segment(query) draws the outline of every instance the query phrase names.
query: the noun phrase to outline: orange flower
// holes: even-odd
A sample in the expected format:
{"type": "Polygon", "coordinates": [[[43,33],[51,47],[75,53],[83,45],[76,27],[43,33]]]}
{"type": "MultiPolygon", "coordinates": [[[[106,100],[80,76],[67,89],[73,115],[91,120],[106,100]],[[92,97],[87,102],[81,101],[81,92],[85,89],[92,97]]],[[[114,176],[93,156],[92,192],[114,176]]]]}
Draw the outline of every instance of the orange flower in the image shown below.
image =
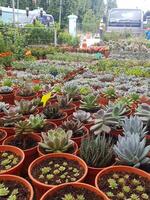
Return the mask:
{"type": "Polygon", "coordinates": [[[26,50],[25,56],[31,56],[32,54],[30,50],[28,50],[27,52],[26,50]]]}

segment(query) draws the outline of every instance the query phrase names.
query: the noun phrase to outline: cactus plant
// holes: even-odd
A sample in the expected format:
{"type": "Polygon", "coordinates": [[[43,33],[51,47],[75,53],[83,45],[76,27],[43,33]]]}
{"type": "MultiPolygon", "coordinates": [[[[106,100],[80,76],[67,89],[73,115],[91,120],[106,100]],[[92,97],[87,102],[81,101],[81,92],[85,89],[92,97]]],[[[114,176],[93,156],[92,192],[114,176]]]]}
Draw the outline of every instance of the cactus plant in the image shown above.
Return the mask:
{"type": "Polygon", "coordinates": [[[73,141],[70,140],[72,136],[72,131],[68,131],[66,132],[61,128],[56,128],[58,129],[48,131],[47,133],[42,133],[43,142],[41,142],[39,143],[40,147],[44,149],[46,153],[47,152],[50,153],[54,153],[67,152],[72,146],[73,148],[73,141]]]}

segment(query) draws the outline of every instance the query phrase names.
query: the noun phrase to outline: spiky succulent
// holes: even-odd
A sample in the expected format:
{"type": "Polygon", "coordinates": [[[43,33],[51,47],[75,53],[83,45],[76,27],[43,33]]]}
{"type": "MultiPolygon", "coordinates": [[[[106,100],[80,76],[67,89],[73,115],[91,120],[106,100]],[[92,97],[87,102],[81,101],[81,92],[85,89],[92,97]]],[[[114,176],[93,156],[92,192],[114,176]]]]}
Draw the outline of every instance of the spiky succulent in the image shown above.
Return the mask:
{"type": "Polygon", "coordinates": [[[72,131],[67,131],[67,132],[65,131],[61,128],[56,128],[58,129],[48,131],[47,133],[42,133],[43,142],[41,142],[39,143],[40,147],[44,149],[46,152],[50,153],[54,153],[67,152],[72,146],[73,148],[73,141],[70,140],[72,136],[72,131]]]}
{"type": "Polygon", "coordinates": [[[40,129],[40,130],[44,127],[45,123],[45,121],[44,116],[37,114],[38,115],[33,116],[35,115],[30,115],[29,120],[30,123],[33,130],[37,130],[40,129]]]}
{"type": "Polygon", "coordinates": [[[61,113],[58,105],[56,104],[54,105],[50,105],[46,106],[43,112],[44,116],[48,119],[57,119],[61,117],[62,115],[62,113],[61,113]]]}
{"type": "Polygon", "coordinates": [[[25,115],[33,114],[36,110],[36,106],[33,105],[32,101],[24,100],[20,100],[22,101],[17,102],[19,101],[15,101],[16,106],[18,107],[19,111],[20,114],[25,115]]]}
{"type": "Polygon", "coordinates": [[[117,97],[115,89],[112,87],[107,88],[104,92],[103,91],[104,96],[108,98],[109,99],[115,99],[117,97]]]}
{"type": "Polygon", "coordinates": [[[87,166],[96,167],[106,167],[110,165],[112,161],[113,155],[113,148],[112,139],[110,138],[107,139],[105,135],[99,135],[95,138],[94,136],[90,136],[82,141],[80,149],[80,157],[89,165],[87,166]]]}
{"type": "Polygon", "coordinates": [[[119,135],[117,144],[113,147],[115,154],[116,152],[118,162],[122,164],[131,166],[135,167],[139,167],[143,164],[145,164],[150,163],[150,159],[148,156],[148,154],[150,150],[150,146],[146,146],[146,141],[145,137],[141,142],[141,139],[139,135],[139,134],[134,133],[136,134],[131,134],[127,136],[123,137],[119,135]]]}
{"type": "Polygon", "coordinates": [[[68,108],[69,105],[72,101],[72,99],[70,99],[68,94],[64,95],[57,95],[57,99],[59,107],[62,109],[68,108]]]}
{"type": "Polygon", "coordinates": [[[72,137],[77,137],[82,134],[83,134],[83,125],[80,121],[76,120],[77,121],[71,120],[70,121],[68,120],[66,121],[64,121],[61,126],[62,129],[66,131],[67,131],[71,130],[72,132],[72,137]]]}
{"type": "Polygon", "coordinates": [[[67,84],[63,87],[63,91],[64,93],[69,95],[69,98],[74,100],[79,94],[79,90],[78,86],[74,84],[69,83],[67,84]]]}
{"type": "Polygon", "coordinates": [[[86,123],[92,121],[91,114],[88,112],[81,110],[79,110],[73,113],[73,118],[74,120],[78,120],[82,123],[86,123]]]}
{"type": "Polygon", "coordinates": [[[111,111],[108,110],[106,111],[102,109],[98,112],[97,119],[94,120],[94,124],[91,128],[91,132],[92,130],[96,136],[97,135],[103,132],[108,133],[110,132],[112,127],[114,127],[114,128],[118,126],[119,125],[118,118],[117,118],[113,116],[111,111]]]}
{"type": "Polygon", "coordinates": [[[134,134],[135,133],[139,134],[140,138],[144,138],[147,133],[146,128],[145,126],[144,128],[144,125],[141,119],[137,116],[130,116],[130,118],[126,117],[122,125],[124,133],[124,135],[128,136],[128,133],[130,137],[130,134],[134,134]]]}
{"type": "Polygon", "coordinates": [[[150,105],[149,105],[145,103],[144,103],[140,105],[139,105],[136,111],[135,115],[139,116],[143,122],[145,124],[143,125],[150,126],[150,105]]]}
{"type": "Polygon", "coordinates": [[[16,129],[15,134],[16,136],[25,135],[31,134],[33,130],[31,127],[31,125],[29,121],[18,121],[20,122],[16,123],[15,127],[16,129]]]}
{"type": "Polygon", "coordinates": [[[80,108],[87,111],[90,111],[94,109],[99,108],[99,106],[97,102],[97,99],[98,97],[92,94],[88,94],[88,95],[83,97],[83,100],[79,101],[81,102],[81,104],[80,108]]]}
{"type": "Polygon", "coordinates": [[[0,112],[4,112],[5,109],[6,111],[9,107],[9,104],[7,104],[4,102],[0,102],[0,112]]]}

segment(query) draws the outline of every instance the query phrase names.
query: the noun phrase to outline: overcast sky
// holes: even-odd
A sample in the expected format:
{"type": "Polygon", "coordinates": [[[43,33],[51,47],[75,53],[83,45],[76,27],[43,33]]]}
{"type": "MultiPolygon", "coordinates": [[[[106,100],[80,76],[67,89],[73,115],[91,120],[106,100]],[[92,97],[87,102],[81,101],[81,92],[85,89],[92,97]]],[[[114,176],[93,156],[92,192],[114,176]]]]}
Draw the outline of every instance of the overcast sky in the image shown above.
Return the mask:
{"type": "Polygon", "coordinates": [[[118,4],[118,7],[121,8],[139,8],[145,11],[150,10],[150,0],[117,0],[118,4]]]}

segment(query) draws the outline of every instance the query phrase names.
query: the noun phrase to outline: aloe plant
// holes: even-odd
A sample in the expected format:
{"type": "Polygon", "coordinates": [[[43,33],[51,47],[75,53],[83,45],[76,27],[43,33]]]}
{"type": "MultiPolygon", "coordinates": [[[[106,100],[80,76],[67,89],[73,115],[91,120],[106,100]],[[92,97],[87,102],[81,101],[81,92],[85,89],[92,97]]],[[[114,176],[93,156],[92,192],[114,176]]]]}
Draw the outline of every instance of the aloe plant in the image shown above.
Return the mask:
{"type": "Polygon", "coordinates": [[[39,143],[40,147],[44,149],[47,153],[54,153],[67,152],[72,146],[73,148],[73,141],[70,140],[72,136],[72,131],[67,131],[67,132],[65,131],[61,128],[56,128],[58,129],[48,131],[47,133],[42,133],[43,142],[41,142],[39,143]]]}
{"type": "Polygon", "coordinates": [[[118,163],[135,167],[139,168],[142,164],[146,164],[150,163],[150,159],[148,156],[148,154],[150,150],[150,145],[148,146],[146,146],[146,140],[145,138],[141,140],[139,134],[131,134],[130,132],[130,135],[123,137],[119,135],[118,137],[118,141],[116,145],[115,145],[113,149],[117,156],[117,159],[118,163]]]}

